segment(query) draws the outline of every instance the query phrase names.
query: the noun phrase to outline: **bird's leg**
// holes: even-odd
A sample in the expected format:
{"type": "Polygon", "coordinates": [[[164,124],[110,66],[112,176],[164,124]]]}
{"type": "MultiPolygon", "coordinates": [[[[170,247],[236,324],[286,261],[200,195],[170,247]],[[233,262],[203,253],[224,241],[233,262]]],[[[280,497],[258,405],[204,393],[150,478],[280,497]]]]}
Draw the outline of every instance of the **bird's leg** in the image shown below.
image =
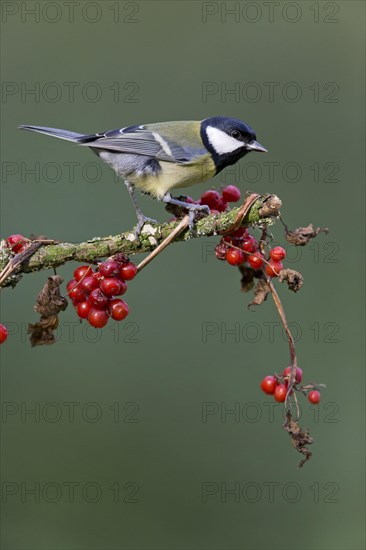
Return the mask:
{"type": "Polygon", "coordinates": [[[135,194],[135,190],[133,184],[125,180],[125,184],[129,193],[135,208],[137,219],[137,224],[135,232],[136,237],[139,239],[141,232],[143,227],[146,222],[157,223],[157,221],[151,218],[145,216],[142,212],[140,208],[135,194]]]}
{"type": "Polygon", "coordinates": [[[210,215],[210,209],[207,205],[203,205],[188,203],[172,197],[170,193],[166,193],[162,198],[164,202],[179,206],[187,210],[189,214],[189,227],[191,231],[194,229],[194,224],[196,215],[200,213],[205,213],[203,214],[210,215]]]}

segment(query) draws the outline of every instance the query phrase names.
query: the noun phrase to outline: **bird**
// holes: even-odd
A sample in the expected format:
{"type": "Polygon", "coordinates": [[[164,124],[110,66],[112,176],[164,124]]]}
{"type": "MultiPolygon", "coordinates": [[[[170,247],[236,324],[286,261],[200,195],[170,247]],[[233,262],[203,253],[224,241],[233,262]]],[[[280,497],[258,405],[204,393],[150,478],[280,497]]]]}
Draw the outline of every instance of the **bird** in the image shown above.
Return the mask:
{"type": "Polygon", "coordinates": [[[172,190],[206,182],[228,166],[234,164],[250,152],[267,152],[266,148],[257,141],[255,133],[251,126],[239,119],[221,116],[214,116],[198,121],[173,121],[130,126],[93,134],[83,134],[61,129],[41,126],[19,125],[20,129],[37,132],[72,142],[91,149],[123,179],[136,210],[137,220],[135,234],[138,239],[145,222],[157,222],[144,215],[139,206],[135,191],[137,189],[153,198],[178,206],[187,210],[189,214],[189,226],[192,230],[197,213],[210,214],[209,206],[184,201],[171,195],[172,190]]]}

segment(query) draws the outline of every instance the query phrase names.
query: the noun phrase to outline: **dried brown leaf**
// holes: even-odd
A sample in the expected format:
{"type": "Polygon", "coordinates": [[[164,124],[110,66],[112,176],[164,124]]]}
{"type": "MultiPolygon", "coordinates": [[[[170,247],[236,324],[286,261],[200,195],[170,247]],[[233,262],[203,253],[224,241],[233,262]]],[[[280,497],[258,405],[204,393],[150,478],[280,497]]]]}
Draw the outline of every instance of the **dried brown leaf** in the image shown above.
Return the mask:
{"type": "Polygon", "coordinates": [[[38,295],[36,301],[34,308],[40,315],[40,319],[38,323],[28,325],[28,330],[32,347],[38,345],[47,345],[55,342],[54,330],[58,328],[58,314],[66,309],[68,304],[67,299],[60,294],[60,286],[63,281],[62,277],[56,276],[49,277],[43,288],[38,295]]]}
{"type": "Polygon", "coordinates": [[[30,340],[32,347],[39,345],[46,345],[53,344],[55,341],[54,330],[56,330],[58,325],[58,316],[53,316],[47,319],[42,319],[38,322],[34,324],[29,323],[28,328],[28,332],[30,335],[30,340]]]}
{"type": "Polygon", "coordinates": [[[324,227],[319,227],[314,230],[313,224],[310,224],[306,227],[300,227],[292,231],[287,230],[289,229],[285,225],[285,236],[288,242],[297,246],[305,246],[309,241],[317,236],[321,232],[329,233],[329,229],[324,227]]]}
{"type": "Polygon", "coordinates": [[[306,457],[299,462],[299,468],[302,468],[307,461],[311,459],[312,453],[305,446],[313,443],[313,439],[310,435],[308,430],[302,430],[302,429],[297,422],[293,420],[291,413],[288,410],[285,422],[282,427],[288,432],[291,438],[293,447],[300,453],[306,457]]]}
{"type": "Polygon", "coordinates": [[[278,279],[281,283],[282,282],[286,281],[289,289],[294,292],[298,292],[302,288],[303,284],[303,278],[302,274],[295,270],[289,269],[281,269],[278,279]]]}
{"type": "Polygon", "coordinates": [[[270,289],[265,279],[259,279],[254,290],[254,297],[253,301],[249,304],[248,303],[248,308],[250,308],[255,305],[261,305],[267,298],[270,291],[270,289]]]}

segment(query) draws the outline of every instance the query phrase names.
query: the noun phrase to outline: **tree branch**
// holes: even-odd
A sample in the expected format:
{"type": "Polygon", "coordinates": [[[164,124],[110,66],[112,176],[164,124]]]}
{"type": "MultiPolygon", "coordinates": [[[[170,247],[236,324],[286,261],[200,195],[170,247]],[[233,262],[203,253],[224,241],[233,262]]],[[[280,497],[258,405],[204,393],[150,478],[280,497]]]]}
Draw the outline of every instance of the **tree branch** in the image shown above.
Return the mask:
{"type": "MultiPolygon", "coordinates": [[[[80,243],[69,243],[47,244],[35,250],[30,257],[18,258],[23,252],[18,255],[13,256],[8,249],[0,248],[0,272],[7,275],[0,279],[0,287],[15,286],[23,274],[57,267],[69,261],[92,263],[103,257],[108,257],[119,252],[131,255],[152,251],[166,238],[174,231],[181,221],[176,221],[159,225],[145,224],[139,241],[135,238],[134,229],[116,236],[99,237],[80,243]],[[12,264],[10,271],[8,266],[12,264]]],[[[242,206],[221,214],[208,216],[197,221],[195,235],[186,229],[176,237],[175,241],[187,241],[192,238],[207,237],[228,232],[228,230],[240,225],[252,225],[258,223],[272,224],[272,217],[278,217],[280,208],[282,203],[276,195],[260,195],[252,194],[247,198],[242,206]],[[248,200],[251,204],[248,210],[248,200]]]]}

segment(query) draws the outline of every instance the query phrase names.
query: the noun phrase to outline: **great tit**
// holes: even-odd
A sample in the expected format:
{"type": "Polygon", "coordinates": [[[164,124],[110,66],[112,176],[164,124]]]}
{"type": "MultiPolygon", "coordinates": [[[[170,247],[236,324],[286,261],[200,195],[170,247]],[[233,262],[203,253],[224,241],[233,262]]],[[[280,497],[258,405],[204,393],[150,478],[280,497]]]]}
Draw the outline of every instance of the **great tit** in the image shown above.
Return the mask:
{"type": "Polygon", "coordinates": [[[143,226],[146,221],[155,221],[143,215],[135,196],[135,187],[154,198],[185,208],[189,211],[191,228],[197,211],[211,212],[207,206],[188,203],[172,197],[170,193],[172,189],[190,186],[207,181],[220,172],[227,166],[235,163],[251,151],[268,152],[263,146],[257,142],[255,132],[249,125],[238,119],[217,116],[198,121],[175,121],[134,126],[88,135],[73,132],[66,130],[37,126],[22,125],[18,128],[42,133],[89,147],[103,160],[114,169],[118,176],[122,177],[135,206],[138,222],[135,235],[139,235],[143,226]]]}

